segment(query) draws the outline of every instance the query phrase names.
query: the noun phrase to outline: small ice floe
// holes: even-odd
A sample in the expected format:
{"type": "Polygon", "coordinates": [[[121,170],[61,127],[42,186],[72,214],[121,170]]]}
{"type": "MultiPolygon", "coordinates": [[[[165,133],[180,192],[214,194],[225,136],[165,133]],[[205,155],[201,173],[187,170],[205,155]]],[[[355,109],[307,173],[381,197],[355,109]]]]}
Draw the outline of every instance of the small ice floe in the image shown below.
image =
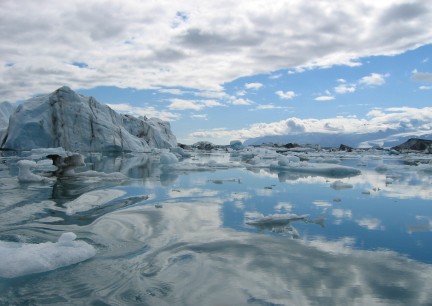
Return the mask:
{"type": "Polygon", "coordinates": [[[96,255],[96,249],[91,245],[83,241],[75,240],[77,236],[73,232],[68,232],[61,235],[56,243],[48,242],[37,244],[0,241],[0,277],[7,278],[12,278],[37,273],[49,271],[75,264],[86,260],[96,255]]]}
{"type": "Polygon", "coordinates": [[[182,158],[188,158],[192,156],[191,153],[185,151],[183,148],[179,147],[172,147],[174,148],[170,148],[170,152],[175,154],[176,155],[180,156],[182,158]]]}
{"type": "Polygon", "coordinates": [[[19,168],[18,181],[23,183],[38,182],[47,182],[51,181],[49,178],[38,175],[31,172],[31,169],[35,168],[37,164],[36,163],[35,161],[27,160],[21,160],[16,163],[19,168]]]}
{"type": "Polygon", "coordinates": [[[366,195],[370,195],[372,193],[368,190],[364,190],[363,189],[362,194],[366,195]]]}
{"type": "Polygon", "coordinates": [[[333,201],[334,202],[338,203],[342,201],[342,199],[340,198],[334,198],[333,201]]]}
{"type": "Polygon", "coordinates": [[[278,162],[270,164],[270,169],[278,171],[284,171],[298,173],[314,175],[326,177],[342,178],[347,177],[355,176],[360,175],[361,171],[355,168],[325,163],[296,162],[294,162],[290,159],[287,160],[285,157],[280,157],[278,162]]]}
{"type": "Polygon", "coordinates": [[[155,204],[155,208],[163,208],[163,205],[161,204],[155,204]]]}
{"type": "Polygon", "coordinates": [[[260,230],[269,230],[273,232],[287,235],[295,239],[301,238],[298,232],[291,224],[293,222],[300,221],[307,222],[305,218],[309,215],[301,215],[291,214],[287,214],[275,214],[266,216],[258,217],[254,219],[249,220],[245,221],[246,224],[253,226],[260,230]]]}
{"type": "Polygon", "coordinates": [[[177,157],[174,153],[168,152],[164,152],[160,154],[160,163],[163,164],[174,164],[179,162],[178,158],[177,157]]]}
{"type": "Polygon", "coordinates": [[[122,197],[127,193],[125,191],[117,189],[104,189],[102,190],[96,190],[88,192],[80,196],[74,200],[66,203],[64,205],[66,208],[66,215],[72,215],[81,212],[87,211],[92,209],[103,205],[113,200],[122,197]]]}
{"type": "Polygon", "coordinates": [[[353,185],[343,182],[339,180],[337,180],[330,184],[330,187],[336,190],[347,189],[353,188],[353,185]]]}
{"type": "Polygon", "coordinates": [[[291,222],[300,220],[304,221],[305,219],[308,215],[307,214],[301,215],[286,213],[288,214],[275,214],[266,216],[258,217],[254,219],[247,220],[245,223],[249,225],[260,226],[266,226],[285,225],[291,222]]]}

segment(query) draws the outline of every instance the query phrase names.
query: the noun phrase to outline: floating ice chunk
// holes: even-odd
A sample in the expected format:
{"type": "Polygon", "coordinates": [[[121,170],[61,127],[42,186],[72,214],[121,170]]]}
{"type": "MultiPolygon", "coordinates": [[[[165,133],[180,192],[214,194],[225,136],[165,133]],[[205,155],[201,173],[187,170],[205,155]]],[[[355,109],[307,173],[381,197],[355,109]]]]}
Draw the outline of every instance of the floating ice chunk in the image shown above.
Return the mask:
{"type": "Polygon", "coordinates": [[[37,164],[33,161],[29,160],[21,160],[17,162],[17,166],[19,167],[19,171],[18,178],[19,182],[25,183],[34,182],[49,182],[50,180],[49,178],[45,177],[32,173],[30,169],[35,168],[37,164]]]}
{"type": "Polygon", "coordinates": [[[174,148],[170,148],[170,150],[171,152],[180,156],[183,158],[187,158],[191,157],[191,154],[190,153],[185,151],[180,147],[172,147],[174,148]]]}
{"type": "Polygon", "coordinates": [[[127,193],[125,191],[116,189],[105,189],[103,190],[97,190],[91,191],[82,195],[76,199],[72,201],[65,203],[66,211],[66,215],[72,215],[76,213],[90,210],[90,209],[98,207],[107,203],[108,202],[123,196],[127,193]]]}
{"type": "Polygon", "coordinates": [[[317,175],[327,177],[332,177],[339,178],[355,176],[360,175],[361,171],[355,168],[337,165],[324,163],[293,162],[286,164],[286,160],[280,158],[278,162],[270,164],[270,169],[282,171],[287,171],[297,173],[301,173],[313,175],[317,175]]]}
{"type": "Polygon", "coordinates": [[[232,140],[234,141],[230,141],[230,148],[234,150],[239,150],[244,148],[242,142],[239,140],[232,140]]]}
{"type": "Polygon", "coordinates": [[[296,156],[281,156],[280,158],[279,156],[278,165],[281,166],[288,166],[293,163],[298,163],[300,162],[300,158],[296,156]]]}
{"type": "Polygon", "coordinates": [[[335,181],[329,186],[332,188],[336,190],[346,189],[353,188],[353,185],[346,183],[343,182],[339,180],[335,181]]]}
{"type": "Polygon", "coordinates": [[[160,154],[160,163],[163,164],[173,164],[178,163],[178,159],[175,154],[174,154],[170,152],[164,152],[160,154]]]}
{"type": "Polygon", "coordinates": [[[275,214],[266,216],[258,217],[252,220],[247,220],[245,223],[249,225],[260,226],[277,226],[286,225],[291,222],[295,221],[304,220],[308,216],[307,214],[303,215],[301,215],[286,213],[288,214],[275,214]]]}
{"type": "Polygon", "coordinates": [[[369,195],[372,193],[368,190],[364,190],[363,192],[362,190],[362,194],[369,195]]]}
{"type": "Polygon", "coordinates": [[[76,241],[76,234],[69,232],[61,235],[56,243],[48,242],[36,244],[0,241],[0,277],[7,278],[12,278],[25,275],[49,271],[81,262],[90,258],[96,254],[95,248],[89,244],[83,241],[76,241]]]}

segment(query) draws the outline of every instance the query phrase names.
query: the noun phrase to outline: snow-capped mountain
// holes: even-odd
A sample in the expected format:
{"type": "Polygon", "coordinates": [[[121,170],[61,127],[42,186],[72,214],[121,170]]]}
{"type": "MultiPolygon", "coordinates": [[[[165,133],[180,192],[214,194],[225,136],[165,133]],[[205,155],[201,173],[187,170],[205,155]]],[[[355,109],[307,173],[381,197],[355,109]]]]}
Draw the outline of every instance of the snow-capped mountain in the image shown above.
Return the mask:
{"type": "Polygon", "coordinates": [[[38,96],[30,99],[18,107],[10,117],[9,124],[4,138],[1,144],[1,149],[26,150],[37,148],[62,147],[69,151],[145,151],[151,148],[169,148],[177,146],[177,141],[170,128],[170,124],[156,118],[137,118],[129,115],[119,114],[106,105],[100,103],[92,97],[87,97],[76,93],[67,87],[61,87],[49,95],[38,96]]]}

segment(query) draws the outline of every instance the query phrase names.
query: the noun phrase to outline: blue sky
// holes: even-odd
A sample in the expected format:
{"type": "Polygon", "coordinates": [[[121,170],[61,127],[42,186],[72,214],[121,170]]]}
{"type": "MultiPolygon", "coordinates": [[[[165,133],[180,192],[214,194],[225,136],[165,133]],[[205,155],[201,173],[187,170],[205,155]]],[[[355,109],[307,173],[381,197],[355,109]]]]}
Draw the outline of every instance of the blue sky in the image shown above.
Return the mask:
{"type": "Polygon", "coordinates": [[[259,136],[309,132],[336,133],[371,133],[381,130],[392,129],[402,134],[407,132],[425,134],[432,129],[432,7],[424,1],[310,1],[281,1],[270,3],[263,1],[179,2],[161,1],[144,3],[140,1],[71,1],[64,3],[49,0],[21,3],[5,0],[0,5],[1,31],[0,38],[1,80],[0,99],[14,101],[26,99],[36,94],[47,93],[65,85],[85,95],[90,95],[120,112],[169,120],[179,142],[192,143],[202,140],[223,144],[233,139],[246,139],[259,136]],[[24,5],[26,10],[18,9],[24,5]]]}

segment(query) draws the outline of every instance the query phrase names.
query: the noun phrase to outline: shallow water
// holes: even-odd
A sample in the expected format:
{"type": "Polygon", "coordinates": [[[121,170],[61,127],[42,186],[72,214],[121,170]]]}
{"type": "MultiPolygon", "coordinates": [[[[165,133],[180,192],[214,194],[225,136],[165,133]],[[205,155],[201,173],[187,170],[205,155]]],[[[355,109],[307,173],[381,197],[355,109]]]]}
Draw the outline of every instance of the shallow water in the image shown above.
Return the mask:
{"type": "MultiPolygon", "coordinates": [[[[202,171],[163,171],[155,156],[150,154],[132,158],[95,155],[86,158],[87,169],[107,172],[120,171],[128,176],[126,180],[91,177],[62,178],[50,183],[21,184],[17,180],[16,157],[3,157],[0,169],[1,200],[0,205],[0,240],[33,243],[55,242],[62,232],[74,232],[78,238],[92,245],[98,251],[95,257],[79,263],[50,271],[11,278],[0,278],[0,305],[322,305],[383,305],[430,305],[432,277],[432,212],[432,173],[420,166],[428,161],[428,156],[388,156],[375,154],[336,156],[343,165],[354,166],[362,171],[361,175],[345,178],[336,178],[298,174],[287,171],[272,171],[267,168],[246,167],[235,164],[231,167],[202,171]],[[300,216],[282,224],[249,225],[246,220],[275,214],[300,216]],[[333,184],[337,180],[345,184],[333,184]]],[[[208,155],[195,153],[191,161],[197,163],[212,160],[230,162],[230,155],[222,153],[208,155]]]]}

